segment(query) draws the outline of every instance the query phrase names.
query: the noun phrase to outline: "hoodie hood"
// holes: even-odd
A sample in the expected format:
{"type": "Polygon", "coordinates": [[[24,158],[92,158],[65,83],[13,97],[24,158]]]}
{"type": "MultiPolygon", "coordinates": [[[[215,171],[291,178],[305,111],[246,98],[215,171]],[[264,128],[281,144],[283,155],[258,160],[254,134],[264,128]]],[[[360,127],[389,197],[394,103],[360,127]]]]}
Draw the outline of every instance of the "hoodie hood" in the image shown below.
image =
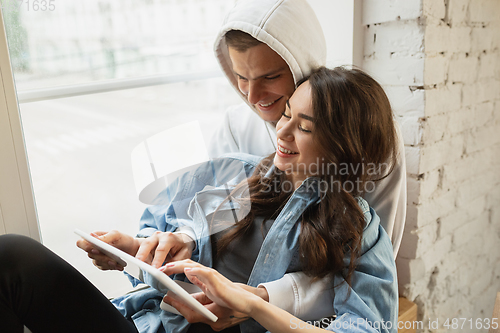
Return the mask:
{"type": "Polygon", "coordinates": [[[224,36],[229,30],[240,30],[249,34],[258,40],[266,44],[283,58],[289,67],[296,83],[310,73],[312,69],[325,65],[326,59],[326,43],[321,26],[313,10],[306,0],[240,0],[227,15],[216,39],[214,49],[217,59],[224,73],[237,92],[254,111],[258,113],[254,107],[249,103],[244,95],[239,91],[236,78],[232,70],[232,66],[224,36]]]}

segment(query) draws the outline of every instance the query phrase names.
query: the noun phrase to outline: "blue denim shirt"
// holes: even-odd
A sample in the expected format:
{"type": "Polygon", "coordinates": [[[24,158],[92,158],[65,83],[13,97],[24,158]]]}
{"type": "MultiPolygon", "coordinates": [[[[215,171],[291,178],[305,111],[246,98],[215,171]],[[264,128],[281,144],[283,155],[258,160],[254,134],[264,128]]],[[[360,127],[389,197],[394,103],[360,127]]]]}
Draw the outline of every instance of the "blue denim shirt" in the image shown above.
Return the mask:
{"type": "MultiPolygon", "coordinates": [[[[141,219],[141,229],[139,236],[148,236],[157,231],[172,231],[182,226],[189,226],[196,234],[196,249],[193,253],[192,259],[210,267],[212,266],[212,252],[210,238],[210,226],[207,218],[222,204],[219,210],[232,210],[238,212],[238,219],[247,214],[236,202],[225,200],[228,192],[251,175],[262,158],[245,154],[239,153],[204,163],[194,171],[185,174],[172,183],[158,197],[157,204],[146,209],[141,219]]],[[[358,264],[352,279],[352,290],[339,275],[334,278],[335,291],[334,306],[337,319],[330,323],[329,329],[339,332],[396,332],[398,303],[396,272],[390,239],[381,226],[379,218],[363,199],[357,199],[367,222],[362,239],[362,255],[358,260],[358,264]]],[[[292,258],[297,251],[300,231],[300,217],[307,207],[319,203],[319,188],[318,179],[309,177],[294,192],[271,227],[263,243],[248,281],[248,285],[255,286],[261,283],[277,280],[283,276],[292,262],[292,258]]],[[[160,305],[164,293],[151,288],[144,290],[116,298],[113,302],[124,316],[133,320],[140,332],[154,333],[159,332],[186,332],[190,324],[181,316],[162,311],[160,305]]],[[[249,320],[241,324],[241,332],[265,332],[265,329],[253,320],[249,320]]],[[[185,280],[184,275],[174,277],[185,280]]],[[[149,277],[145,274],[145,282],[148,283],[149,277]]],[[[344,260],[348,264],[349,258],[344,260]]]]}

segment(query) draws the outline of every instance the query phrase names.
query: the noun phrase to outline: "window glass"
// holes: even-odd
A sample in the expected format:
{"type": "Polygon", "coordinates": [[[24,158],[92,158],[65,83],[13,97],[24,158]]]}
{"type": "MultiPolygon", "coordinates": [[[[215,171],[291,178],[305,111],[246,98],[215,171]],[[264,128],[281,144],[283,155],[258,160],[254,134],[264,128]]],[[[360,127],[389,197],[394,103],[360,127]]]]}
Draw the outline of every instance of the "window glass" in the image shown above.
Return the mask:
{"type": "MultiPolygon", "coordinates": [[[[120,272],[102,272],[96,269],[84,253],[74,245],[78,237],[72,233],[75,227],[86,231],[119,229],[134,235],[138,229],[138,222],[145,206],[139,202],[132,172],[131,151],[148,137],[169,128],[197,120],[207,141],[221,122],[226,106],[242,102],[224,78],[220,75],[214,78],[72,97],[19,104],[43,243],[78,269],[109,297],[117,296],[131,288],[128,280],[120,272]]],[[[222,0],[206,0],[116,1],[112,0],[50,1],[52,7],[42,10],[42,2],[29,2],[1,0],[17,93],[69,85],[90,84],[101,81],[161,74],[198,73],[218,69],[212,50],[212,45],[226,11],[234,5],[234,1],[222,0]]]]}
{"type": "MultiPolygon", "coordinates": [[[[183,82],[19,104],[43,243],[77,268],[109,297],[118,296],[131,287],[121,272],[99,272],[75,245],[77,237],[72,232],[76,228],[86,231],[116,229],[133,234],[137,232],[139,219],[145,206],[139,202],[132,173],[131,153],[137,145],[160,131],[193,121],[199,121],[206,142],[221,122],[226,108],[242,101],[221,75],[206,80],[204,73],[219,70],[212,50],[215,37],[225,15],[237,0],[0,0],[6,30],[17,93],[54,91],[60,87],[88,85],[158,75],[191,74],[183,82]]],[[[350,64],[352,44],[352,0],[309,0],[323,26],[328,47],[328,65],[350,64]]]]}
{"type": "Polygon", "coordinates": [[[11,56],[18,90],[41,88],[109,79],[173,73],[190,72],[218,68],[212,53],[213,40],[226,12],[234,5],[235,0],[96,0],[74,1],[48,0],[0,0],[3,5],[11,56]]]}

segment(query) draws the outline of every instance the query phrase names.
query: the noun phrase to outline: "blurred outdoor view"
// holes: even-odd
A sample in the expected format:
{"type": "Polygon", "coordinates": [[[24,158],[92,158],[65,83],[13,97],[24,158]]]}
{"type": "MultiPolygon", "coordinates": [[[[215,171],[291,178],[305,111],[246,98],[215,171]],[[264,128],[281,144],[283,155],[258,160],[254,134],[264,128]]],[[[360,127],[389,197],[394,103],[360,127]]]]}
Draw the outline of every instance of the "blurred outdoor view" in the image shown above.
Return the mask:
{"type": "MultiPolygon", "coordinates": [[[[131,166],[131,152],[139,144],[156,133],[175,126],[198,120],[206,141],[221,122],[225,107],[242,102],[220,73],[211,78],[186,81],[161,85],[28,103],[20,102],[20,110],[43,243],[76,267],[109,297],[120,295],[131,286],[121,272],[100,272],[75,244],[77,237],[72,231],[77,228],[87,231],[116,229],[135,234],[139,226],[138,222],[145,206],[138,201],[131,166]]],[[[6,27],[12,66],[18,95],[25,92],[56,89],[62,86],[75,86],[111,80],[167,74],[198,73],[209,71],[217,72],[218,68],[212,49],[214,40],[225,14],[234,4],[234,0],[51,0],[51,9],[42,10],[42,3],[2,0],[2,11],[6,27]]]]}

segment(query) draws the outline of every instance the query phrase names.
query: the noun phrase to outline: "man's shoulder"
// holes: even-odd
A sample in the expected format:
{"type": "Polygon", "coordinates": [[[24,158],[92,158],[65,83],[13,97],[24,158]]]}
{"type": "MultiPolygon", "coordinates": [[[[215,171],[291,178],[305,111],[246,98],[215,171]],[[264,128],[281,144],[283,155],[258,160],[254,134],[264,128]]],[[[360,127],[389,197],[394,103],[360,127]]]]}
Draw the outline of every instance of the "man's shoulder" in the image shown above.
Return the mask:
{"type": "Polygon", "coordinates": [[[234,160],[239,161],[252,166],[256,167],[264,157],[246,153],[240,152],[230,152],[232,153],[227,153],[219,157],[219,159],[224,160],[234,160]]]}
{"type": "Polygon", "coordinates": [[[233,125],[242,124],[249,122],[259,122],[259,123],[263,121],[255,111],[247,104],[243,102],[239,104],[231,106],[227,108],[225,116],[229,122],[233,125]]]}

